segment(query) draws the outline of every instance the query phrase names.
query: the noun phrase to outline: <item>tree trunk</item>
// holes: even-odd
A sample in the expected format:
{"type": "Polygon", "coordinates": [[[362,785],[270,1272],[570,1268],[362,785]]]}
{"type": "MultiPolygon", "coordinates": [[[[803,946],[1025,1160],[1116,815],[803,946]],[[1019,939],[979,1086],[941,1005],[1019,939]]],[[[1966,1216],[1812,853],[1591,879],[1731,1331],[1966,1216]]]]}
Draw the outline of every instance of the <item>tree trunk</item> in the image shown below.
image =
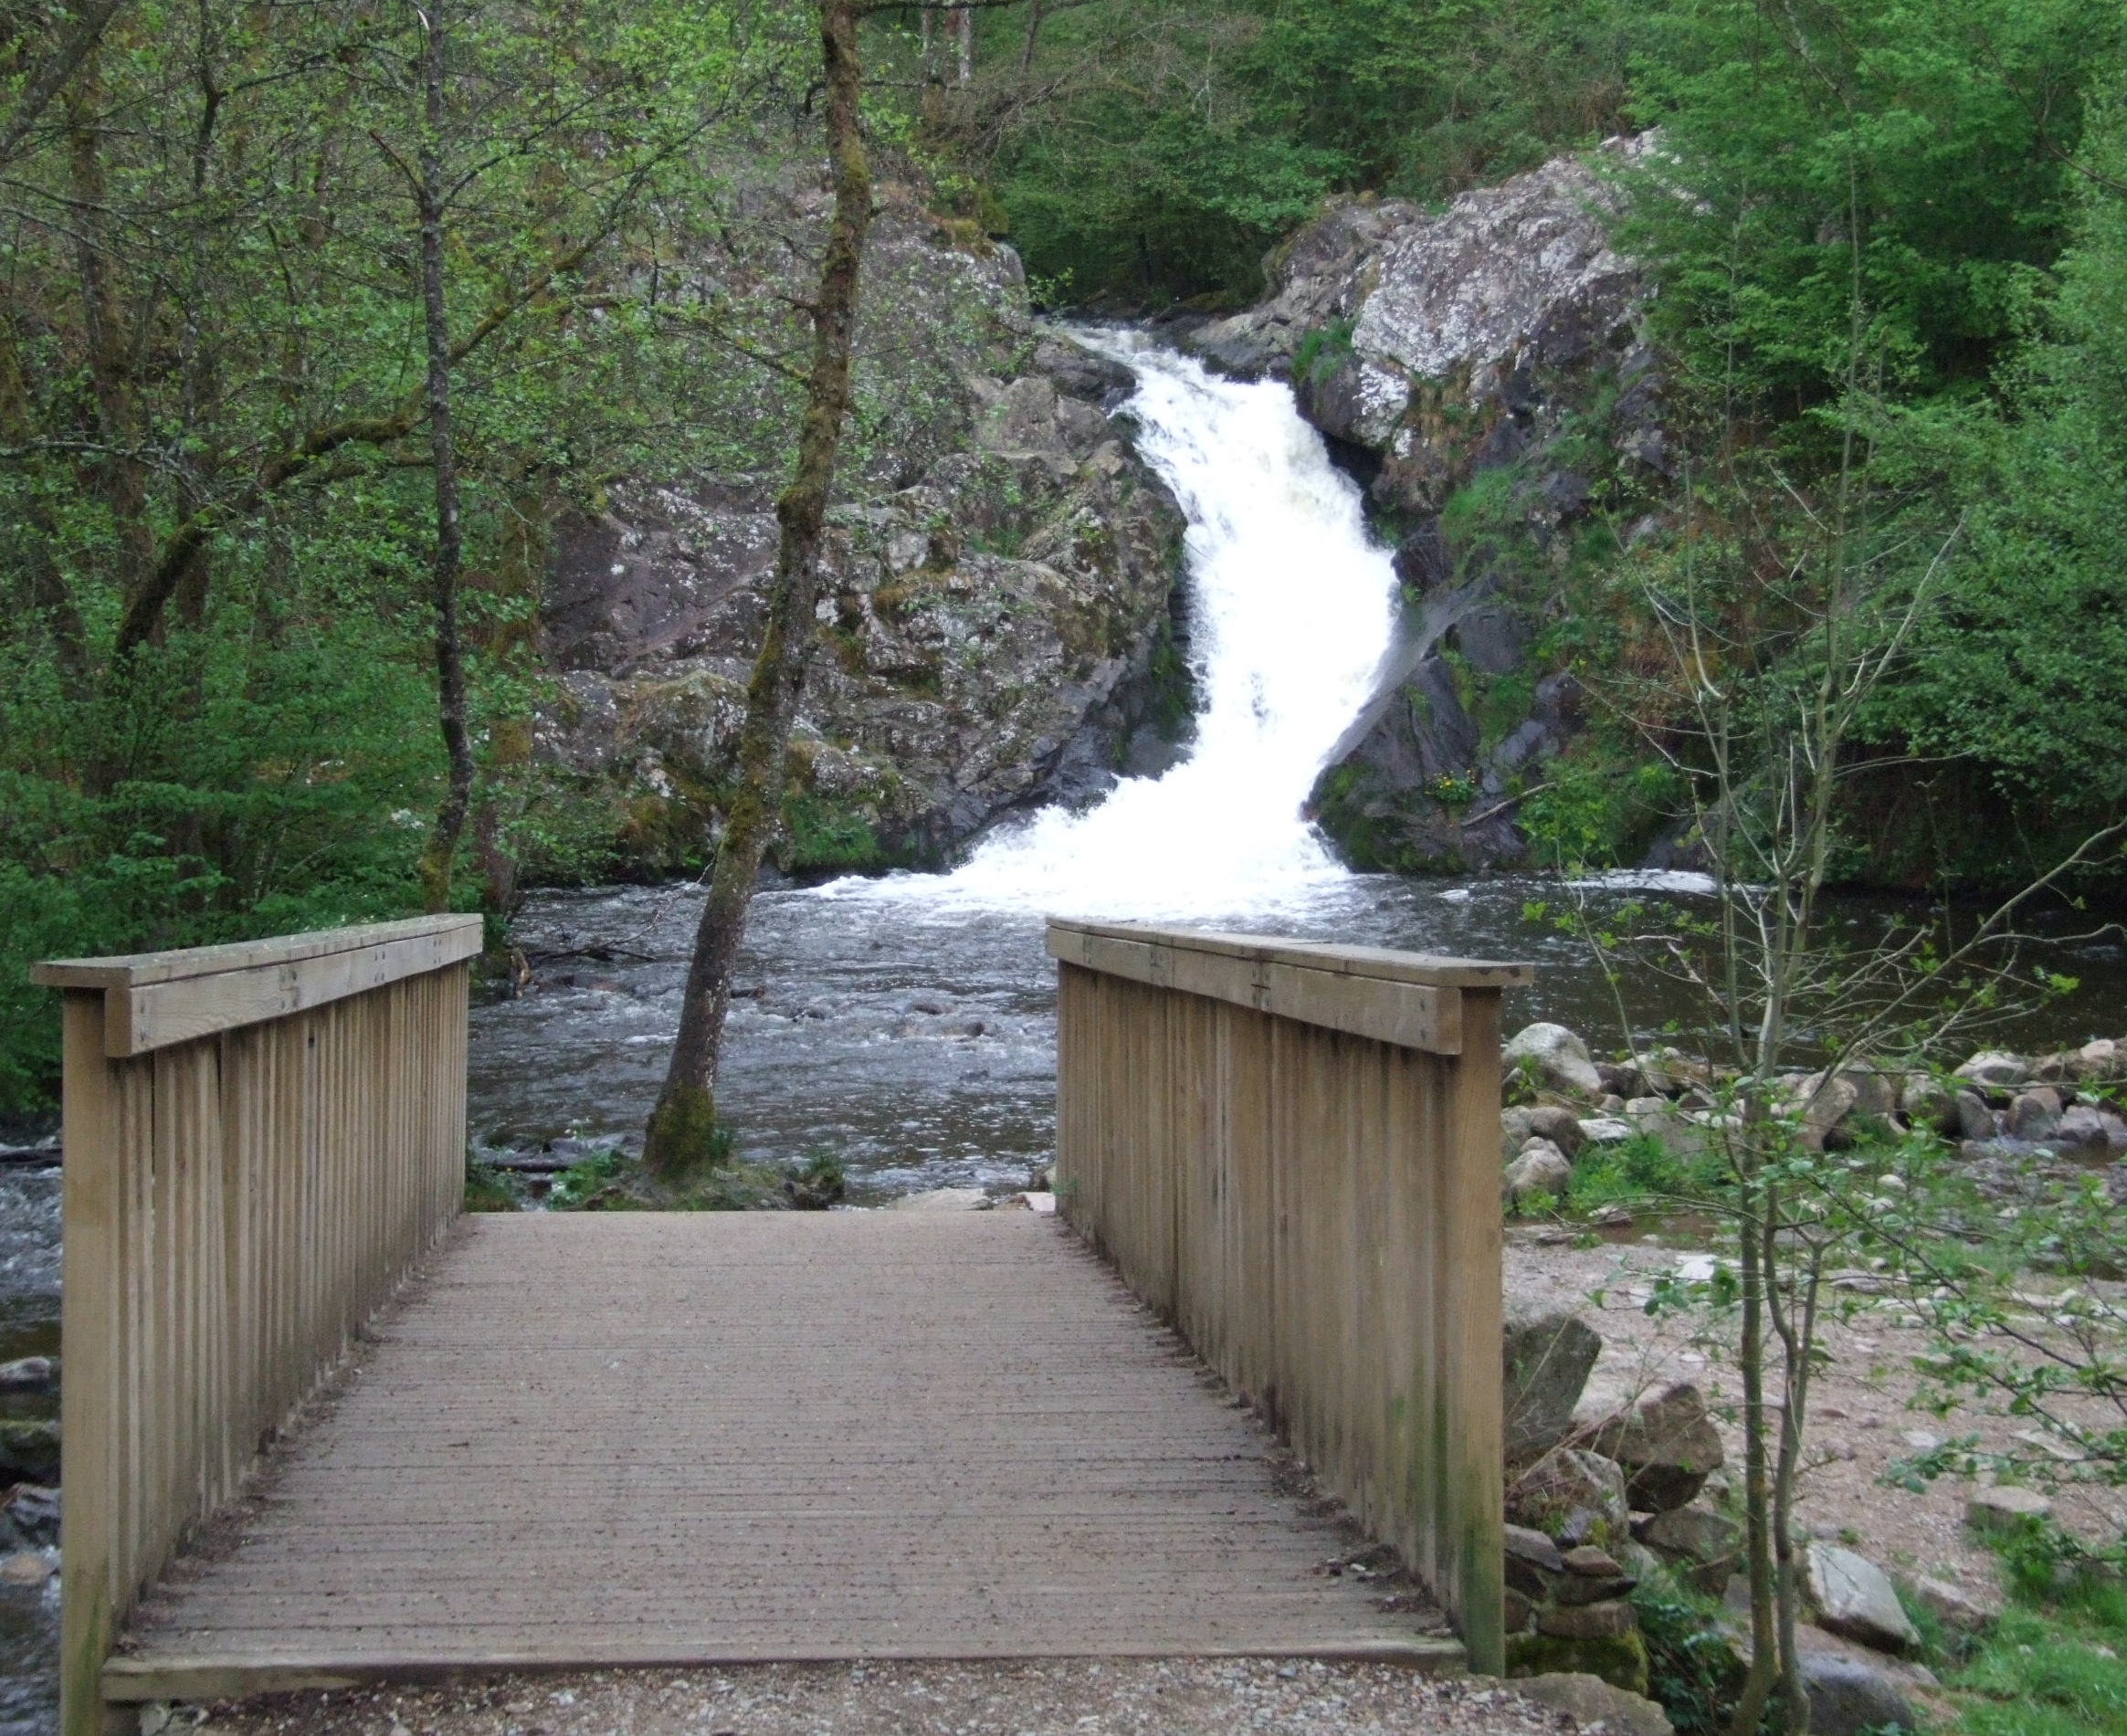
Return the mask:
{"type": "Polygon", "coordinates": [[[645,1161],[651,1172],[669,1178],[714,1159],[714,1086],[733,967],[764,852],[778,821],[785,787],[787,743],[800,699],[812,637],[826,512],[851,391],[850,372],[860,264],[871,213],[871,185],[860,130],[856,3],[852,0],[820,0],[820,28],[827,94],[825,115],[835,194],[834,211],[814,307],[814,343],[795,474],[776,503],[781,538],[764,636],[753,667],[738,755],[738,776],[696,940],[669,1073],[647,1130],[645,1161]]]}
{"type": "Polygon", "coordinates": [[[426,395],[434,473],[436,531],[433,573],[440,727],[449,761],[447,789],[420,865],[426,908],[433,912],[449,908],[452,868],[470,803],[475,770],[467,723],[465,680],[458,626],[458,585],[462,563],[462,540],[450,398],[451,352],[444,290],[443,184],[444,13],[442,0],[432,0],[424,18],[424,124],[416,188],[420,229],[420,264],[426,352],[426,395]]]}
{"type": "Polygon", "coordinates": [[[1030,0],[1027,26],[1023,45],[1019,71],[1023,79],[1030,74],[1045,10],[1044,0],[1030,0]]]}
{"type": "Polygon", "coordinates": [[[971,82],[973,71],[973,8],[963,5],[954,13],[958,49],[958,82],[963,86],[971,82]]]}
{"type": "MultiPolygon", "coordinates": [[[[1731,1736],[1756,1736],[1762,1711],[1779,1676],[1774,1614],[1774,1567],[1769,1510],[1770,1496],[1765,1439],[1764,1284],[1757,1226],[1752,1216],[1761,1199],[1747,1175],[1743,1180],[1739,1237],[1742,1337],[1737,1362],[1744,1389],[1746,1572],[1751,1592],[1753,1657],[1731,1729],[1731,1736]]],[[[1743,1160],[1754,1170],[1753,1153],[1743,1160]]]]}

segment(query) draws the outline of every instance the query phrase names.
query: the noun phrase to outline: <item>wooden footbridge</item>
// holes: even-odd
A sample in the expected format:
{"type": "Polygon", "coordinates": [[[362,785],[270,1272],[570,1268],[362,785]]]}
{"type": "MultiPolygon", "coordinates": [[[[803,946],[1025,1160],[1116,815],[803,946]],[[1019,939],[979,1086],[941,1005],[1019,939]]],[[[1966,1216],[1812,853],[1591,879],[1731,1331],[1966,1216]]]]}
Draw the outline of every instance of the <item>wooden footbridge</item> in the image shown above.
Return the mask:
{"type": "Polygon", "coordinates": [[[1172,931],[1052,923],[1048,948],[1059,962],[1058,1221],[1026,1212],[463,1216],[467,964],[481,942],[477,918],[437,918],[235,946],[40,966],[65,996],[63,1724],[68,1736],[124,1727],[139,1703],[485,1671],[802,1659],[1243,1654],[1389,1658],[1498,1670],[1500,1659],[1499,999],[1527,968],[1172,931]],[[1408,1571],[1396,1583],[1326,1570],[1371,1539],[1393,1545],[1408,1571]]]}

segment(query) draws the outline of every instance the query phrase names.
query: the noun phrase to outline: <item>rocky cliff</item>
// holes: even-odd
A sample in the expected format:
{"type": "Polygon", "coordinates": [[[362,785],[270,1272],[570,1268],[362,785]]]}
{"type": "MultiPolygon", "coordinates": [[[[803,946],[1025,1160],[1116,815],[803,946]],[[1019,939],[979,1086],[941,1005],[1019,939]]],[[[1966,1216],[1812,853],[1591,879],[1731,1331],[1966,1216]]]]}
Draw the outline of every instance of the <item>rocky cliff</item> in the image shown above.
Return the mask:
{"type": "MultiPolygon", "coordinates": [[[[1157,764],[1188,718],[1187,674],[1175,647],[1181,514],[1136,455],[1117,408],[1130,393],[1129,371],[1034,324],[1012,251],[928,214],[916,189],[884,186],[866,263],[858,392],[807,689],[792,751],[793,789],[776,860],[790,871],[937,863],[1001,814],[1025,805],[1092,799],[1121,767],[1157,764]]],[[[556,527],[541,627],[560,693],[542,716],[534,750],[574,802],[579,826],[611,836],[623,868],[658,873],[703,858],[714,841],[776,545],[775,469],[619,483],[596,514],[566,515],[556,527]]],[[[802,239],[824,220],[824,195],[790,177],[763,192],[777,227],[802,239]]]]}
{"type": "Polygon", "coordinates": [[[1570,580],[1612,548],[1637,500],[1667,473],[1658,367],[1640,331],[1648,283],[1606,241],[1607,171],[1639,156],[1644,141],[1615,141],[1589,161],[1564,157],[1492,188],[1465,194],[1437,216],[1402,201],[1338,202],[1297,233],[1266,262],[1271,294],[1253,310],[1197,330],[1187,342],[1210,363],[1237,374],[1289,377],[1303,412],[1364,488],[1378,528],[1395,540],[1406,605],[1400,641],[1376,696],[1337,747],[1314,793],[1318,819],[1355,867],[1414,870],[1513,863],[1528,847],[1515,820],[1576,728],[1577,692],[1561,641],[1570,580]]]}

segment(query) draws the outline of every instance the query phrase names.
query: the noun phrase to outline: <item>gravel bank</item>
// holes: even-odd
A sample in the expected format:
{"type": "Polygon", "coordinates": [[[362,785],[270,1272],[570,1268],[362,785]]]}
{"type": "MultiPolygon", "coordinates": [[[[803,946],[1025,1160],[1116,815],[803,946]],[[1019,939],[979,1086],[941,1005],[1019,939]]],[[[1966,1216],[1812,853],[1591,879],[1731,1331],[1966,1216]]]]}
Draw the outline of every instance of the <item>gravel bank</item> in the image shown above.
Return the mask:
{"type": "Polygon", "coordinates": [[[213,1709],[207,1728],[221,1736],[1120,1736],[1120,1732],[1219,1736],[1240,1731],[1311,1736],[1557,1736],[1578,1728],[1572,1720],[1482,1680],[1428,1677],[1392,1666],[1238,1660],[1079,1660],[760,1666],[716,1670],[602,1672],[584,1675],[498,1678],[473,1684],[277,1697],[213,1709]]]}

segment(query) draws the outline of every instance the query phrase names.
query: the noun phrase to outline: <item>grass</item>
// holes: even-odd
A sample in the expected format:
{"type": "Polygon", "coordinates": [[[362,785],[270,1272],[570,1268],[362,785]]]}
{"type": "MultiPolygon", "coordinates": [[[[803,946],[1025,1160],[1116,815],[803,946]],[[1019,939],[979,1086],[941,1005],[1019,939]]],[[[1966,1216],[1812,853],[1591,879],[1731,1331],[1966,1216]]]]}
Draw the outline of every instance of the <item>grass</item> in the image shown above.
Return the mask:
{"type": "Polygon", "coordinates": [[[1956,1728],[1969,1736],[2127,1736],[2127,1591],[2114,1565],[2087,1557],[2057,1531],[2034,1531],[2005,1549],[2004,1578],[2011,1598],[2002,1615],[1948,1683],[1961,1701],[1956,1728]]]}

